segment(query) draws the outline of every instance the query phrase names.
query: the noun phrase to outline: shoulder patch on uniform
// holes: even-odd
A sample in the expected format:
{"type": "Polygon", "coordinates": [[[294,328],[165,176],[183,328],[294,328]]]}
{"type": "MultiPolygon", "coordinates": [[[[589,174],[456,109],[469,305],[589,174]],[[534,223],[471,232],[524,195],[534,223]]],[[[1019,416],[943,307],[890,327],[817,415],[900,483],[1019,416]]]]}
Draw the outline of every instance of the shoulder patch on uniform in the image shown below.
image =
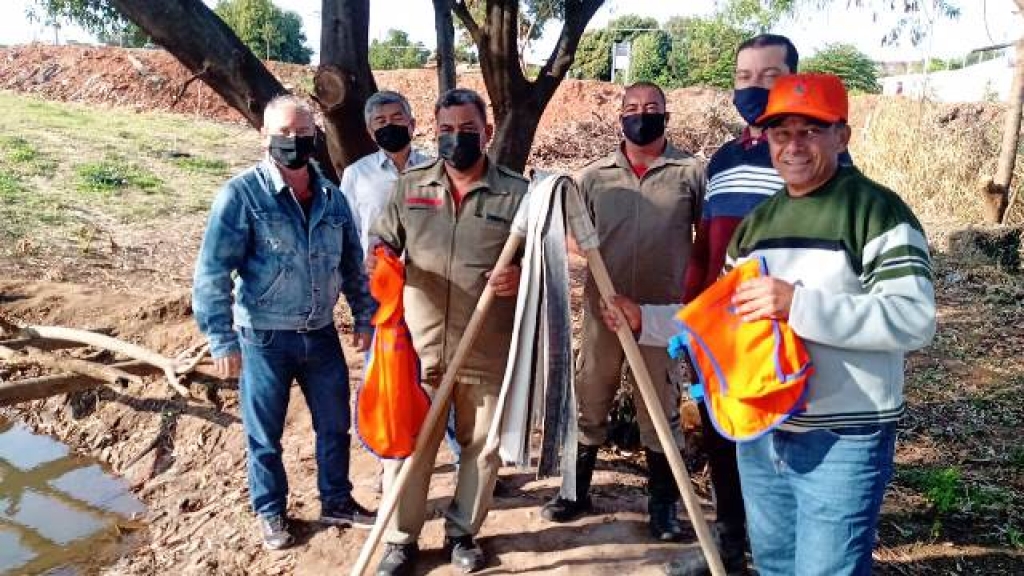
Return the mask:
{"type": "Polygon", "coordinates": [[[404,169],[401,173],[406,174],[425,171],[429,169],[433,168],[440,159],[435,159],[434,161],[418,164],[404,169]]]}
{"type": "Polygon", "coordinates": [[[520,173],[499,164],[496,165],[497,170],[503,174],[509,176],[516,178],[525,182],[530,182],[527,178],[520,173]]]}

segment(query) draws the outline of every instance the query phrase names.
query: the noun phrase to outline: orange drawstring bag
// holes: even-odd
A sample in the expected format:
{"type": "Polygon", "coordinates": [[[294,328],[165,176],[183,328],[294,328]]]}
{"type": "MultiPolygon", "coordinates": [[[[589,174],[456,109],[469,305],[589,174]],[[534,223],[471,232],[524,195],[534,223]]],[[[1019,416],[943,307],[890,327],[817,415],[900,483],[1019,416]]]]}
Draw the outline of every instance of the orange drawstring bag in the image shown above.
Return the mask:
{"type": "Polygon", "coordinates": [[[768,275],[766,263],[762,258],[751,258],[722,277],[678,313],[676,317],[684,330],[670,341],[669,354],[676,359],[687,351],[697,375],[712,422],[722,435],[735,441],[753,440],[775,428],[805,407],[807,382],[814,369],[805,345],[786,322],[770,319],[744,322],[736,312],[731,300],[739,285],[749,279],[768,275]]]}
{"type": "Polygon", "coordinates": [[[378,309],[371,321],[376,329],[367,359],[364,382],[356,397],[356,433],[366,448],[380,458],[401,459],[411,455],[419,432],[430,406],[429,398],[420,385],[418,359],[403,314],[404,265],[400,259],[382,247],[377,247],[374,252],[378,263],[369,281],[370,292],[379,304],[378,309]]]}

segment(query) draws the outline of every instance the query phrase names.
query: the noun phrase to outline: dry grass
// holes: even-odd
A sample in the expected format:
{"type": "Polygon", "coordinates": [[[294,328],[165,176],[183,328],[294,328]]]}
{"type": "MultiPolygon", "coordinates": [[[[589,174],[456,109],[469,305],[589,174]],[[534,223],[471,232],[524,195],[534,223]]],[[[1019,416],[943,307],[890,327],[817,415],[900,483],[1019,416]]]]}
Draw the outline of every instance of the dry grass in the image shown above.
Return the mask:
{"type": "Polygon", "coordinates": [[[850,148],[854,162],[870,177],[891,188],[902,196],[922,219],[936,222],[980,223],[983,217],[982,206],[978,193],[980,177],[993,173],[999,151],[1002,110],[1000,106],[980,103],[942,104],[902,98],[863,96],[854,99],[851,113],[854,132],[850,148]]]}
{"type": "Polygon", "coordinates": [[[53,102],[0,91],[0,125],[5,127],[0,142],[0,255],[11,255],[17,245],[75,249],[81,238],[112,233],[125,226],[145,225],[151,228],[205,214],[214,193],[231,174],[258,157],[257,134],[250,129],[177,115],[53,102]]]}

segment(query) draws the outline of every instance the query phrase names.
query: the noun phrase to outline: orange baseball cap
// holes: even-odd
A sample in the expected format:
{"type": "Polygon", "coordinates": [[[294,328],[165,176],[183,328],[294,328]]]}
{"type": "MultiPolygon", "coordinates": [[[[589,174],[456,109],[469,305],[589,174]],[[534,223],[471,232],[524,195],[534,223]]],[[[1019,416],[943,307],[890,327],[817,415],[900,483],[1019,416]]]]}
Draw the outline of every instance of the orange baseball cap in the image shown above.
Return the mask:
{"type": "Polygon", "coordinates": [[[831,124],[848,120],[849,102],[847,92],[840,77],[830,74],[794,74],[779,77],[771,89],[765,112],[756,120],[755,124],[761,126],[783,116],[800,115],[831,124]]]}

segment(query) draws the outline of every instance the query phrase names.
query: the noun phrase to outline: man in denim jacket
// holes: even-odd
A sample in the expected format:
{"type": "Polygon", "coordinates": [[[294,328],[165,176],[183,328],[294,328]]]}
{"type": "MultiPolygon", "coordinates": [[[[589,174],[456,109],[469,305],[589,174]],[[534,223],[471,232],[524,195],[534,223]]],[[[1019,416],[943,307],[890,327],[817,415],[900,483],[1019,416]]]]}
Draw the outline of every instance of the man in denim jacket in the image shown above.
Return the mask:
{"type": "Polygon", "coordinates": [[[267,156],[258,164],[230,180],[215,198],[196,267],[193,291],[193,309],[200,328],[209,339],[216,368],[223,377],[240,377],[240,403],[247,440],[250,497],[266,548],[281,549],[293,543],[286,517],[288,484],[282,461],[281,441],[292,381],[297,380],[309,406],[316,435],[316,452],[322,523],[371,527],[375,517],[352,499],[349,477],[350,416],[347,368],[332,315],[340,292],[344,292],[354,316],[354,344],[364,352],[370,342],[370,319],[376,306],[369,294],[358,233],[344,195],[308,161],[313,149],[315,129],[312,112],[304,102],[290,95],[273,99],[265,109],[262,136],[267,156]]]}

